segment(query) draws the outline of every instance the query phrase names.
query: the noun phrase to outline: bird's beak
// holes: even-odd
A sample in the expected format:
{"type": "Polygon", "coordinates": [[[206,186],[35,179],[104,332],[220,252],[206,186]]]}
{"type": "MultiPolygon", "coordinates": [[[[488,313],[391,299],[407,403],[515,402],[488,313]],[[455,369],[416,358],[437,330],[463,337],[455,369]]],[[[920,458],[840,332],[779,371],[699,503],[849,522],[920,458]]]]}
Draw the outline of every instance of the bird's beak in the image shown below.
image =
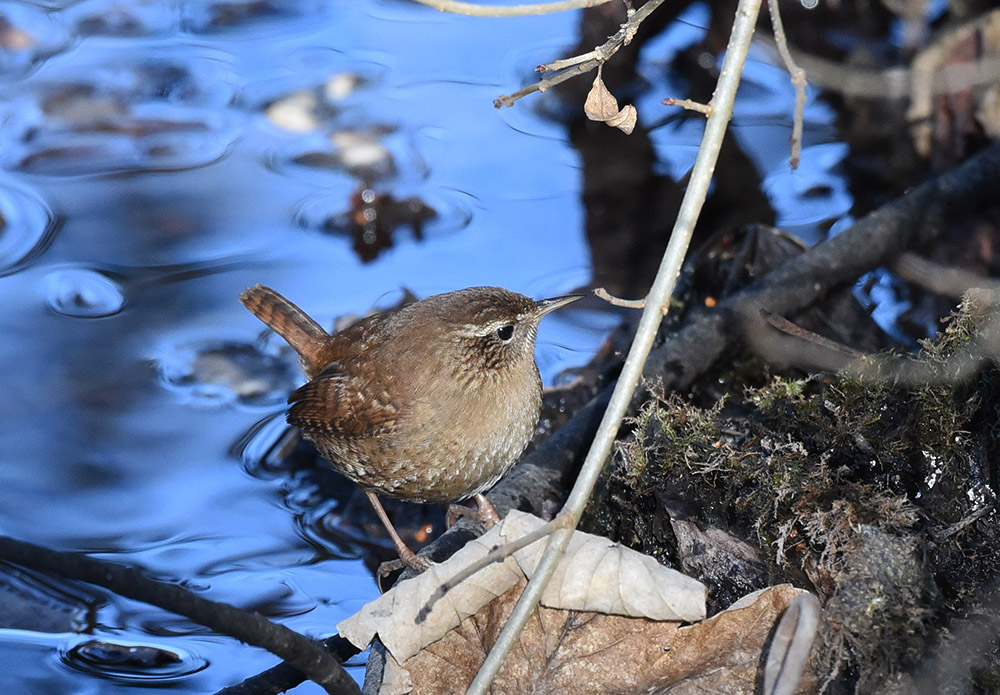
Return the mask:
{"type": "Polygon", "coordinates": [[[583,298],[583,295],[568,295],[564,296],[540,300],[536,301],[536,318],[540,318],[546,314],[583,298]]]}

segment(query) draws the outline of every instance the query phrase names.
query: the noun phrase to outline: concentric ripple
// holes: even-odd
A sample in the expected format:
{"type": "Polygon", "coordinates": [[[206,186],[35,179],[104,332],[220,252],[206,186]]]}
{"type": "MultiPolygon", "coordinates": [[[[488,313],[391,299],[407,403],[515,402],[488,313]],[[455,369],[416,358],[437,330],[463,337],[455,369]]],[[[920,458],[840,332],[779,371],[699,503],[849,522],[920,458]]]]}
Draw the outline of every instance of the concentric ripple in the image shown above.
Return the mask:
{"type": "Polygon", "coordinates": [[[80,318],[94,318],[111,316],[121,311],[125,302],[124,293],[116,281],[96,270],[85,268],[62,268],[50,272],[45,279],[47,303],[52,310],[62,315],[80,318]]]}
{"type": "Polygon", "coordinates": [[[51,241],[56,228],[55,219],[49,208],[35,190],[11,179],[4,177],[0,179],[0,277],[21,269],[41,254],[51,241]]]}
{"type": "Polygon", "coordinates": [[[105,678],[121,682],[166,682],[180,679],[202,670],[208,665],[205,660],[176,650],[169,650],[151,645],[133,644],[95,640],[90,640],[76,645],[61,655],[62,661],[72,668],[105,678]]]}

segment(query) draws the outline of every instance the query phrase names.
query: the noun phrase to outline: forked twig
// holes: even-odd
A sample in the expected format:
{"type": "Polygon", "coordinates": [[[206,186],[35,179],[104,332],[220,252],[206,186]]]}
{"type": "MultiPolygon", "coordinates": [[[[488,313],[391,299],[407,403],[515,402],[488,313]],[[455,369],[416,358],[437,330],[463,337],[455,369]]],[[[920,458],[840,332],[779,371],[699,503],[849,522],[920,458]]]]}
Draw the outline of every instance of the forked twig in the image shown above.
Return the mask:
{"type": "MultiPolygon", "coordinates": [[[[566,68],[551,77],[544,78],[513,93],[498,97],[494,102],[494,107],[510,106],[523,97],[536,92],[543,92],[552,87],[575,76],[589,72],[605,62],[632,39],[641,23],[666,0],[648,0],[641,8],[630,13],[626,22],[621,25],[620,29],[603,44],[585,55],[590,57],[580,61],[581,56],[566,59],[552,63],[553,67],[562,65],[566,68]]],[[[545,71],[549,71],[550,65],[545,65],[545,71]]]]}
{"type": "Polygon", "coordinates": [[[789,73],[796,92],[791,141],[790,165],[792,169],[796,169],[800,160],[803,131],[804,111],[806,100],[806,75],[804,70],[796,64],[789,50],[780,14],[778,0],[768,0],[768,7],[777,49],[789,73]]]}

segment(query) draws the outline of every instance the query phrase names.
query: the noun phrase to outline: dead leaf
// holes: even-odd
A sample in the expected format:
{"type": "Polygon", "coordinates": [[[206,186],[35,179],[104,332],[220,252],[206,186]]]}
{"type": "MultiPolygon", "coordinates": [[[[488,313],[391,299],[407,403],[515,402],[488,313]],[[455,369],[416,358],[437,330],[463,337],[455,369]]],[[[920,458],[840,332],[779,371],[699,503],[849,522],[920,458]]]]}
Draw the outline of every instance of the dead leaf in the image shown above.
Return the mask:
{"type": "Polygon", "coordinates": [[[509,557],[503,562],[490,565],[447,593],[418,626],[416,618],[431,596],[443,583],[449,580],[462,568],[487,555],[498,542],[499,529],[505,521],[480,538],[471,541],[444,563],[434,565],[418,576],[397,584],[389,591],[365,605],[355,614],[337,625],[338,633],[360,649],[365,649],[377,633],[387,649],[396,659],[405,660],[442,636],[523,579],[524,575],[513,558],[509,557]]]}
{"type": "MultiPolygon", "coordinates": [[[[701,582],[662,565],[653,558],[601,537],[581,532],[575,532],[541,599],[544,606],[663,620],[695,621],[705,619],[706,588],[701,582]]],[[[502,542],[507,542],[527,534],[542,525],[543,521],[531,515],[515,511],[508,515],[501,531],[502,542]]],[[[545,546],[541,543],[536,543],[514,554],[525,576],[532,576],[545,546]]]]}
{"type": "MultiPolygon", "coordinates": [[[[523,536],[544,524],[540,518],[513,510],[503,521],[481,537],[472,541],[446,562],[432,567],[419,576],[401,583],[338,625],[339,633],[361,649],[365,648],[377,632],[388,651],[401,662],[442,637],[470,616],[477,614],[498,597],[532,574],[546,543],[545,539],[536,542],[500,563],[494,563],[449,591],[419,624],[416,618],[436,590],[465,567],[489,553],[493,548],[523,536]]],[[[542,603],[548,607],[602,612],[664,620],[700,621],[705,615],[706,587],[700,582],[661,565],[654,559],[598,536],[576,531],[542,598],[542,603]]]]}
{"type": "MultiPolygon", "coordinates": [[[[504,663],[490,692],[494,695],[571,693],[575,695],[623,695],[637,693],[753,693],[762,661],[761,656],[775,621],[796,596],[807,593],[785,584],[750,595],[725,612],[686,628],[677,623],[538,607],[533,614],[512,653],[504,663]]],[[[464,693],[506,621],[523,588],[523,582],[401,665],[389,659],[380,693],[398,695],[405,693],[445,695],[464,693]]],[[[816,686],[814,676],[809,671],[797,692],[813,692],[816,686]]]]}
{"type": "Polygon", "coordinates": [[[617,101],[604,84],[599,70],[592,87],[585,101],[585,113],[589,119],[604,122],[610,126],[615,127],[627,134],[631,134],[637,122],[637,111],[633,105],[627,105],[620,111],[617,101]]]}

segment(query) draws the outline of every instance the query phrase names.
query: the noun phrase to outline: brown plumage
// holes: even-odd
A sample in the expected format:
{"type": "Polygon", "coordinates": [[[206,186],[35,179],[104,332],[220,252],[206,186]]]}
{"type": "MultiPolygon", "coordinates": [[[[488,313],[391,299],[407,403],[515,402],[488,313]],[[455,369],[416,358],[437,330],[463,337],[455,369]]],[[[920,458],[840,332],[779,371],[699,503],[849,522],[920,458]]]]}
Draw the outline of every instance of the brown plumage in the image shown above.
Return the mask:
{"type": "Polygon", "coordinates": [[[455,501],[475,496],[484,515],[496,517],[482,493],[507,472],[527,446],[539,415],[542,385],[534,359],[535,336],[541,316],[580,297],[573,296],[537,301],[499,287],[475,287],[429,297],[398,310],[369,316],[333,336],[276,291],[257,285],[241,294],[243,305],[284,338],[298,353],[309,382],[291,394],[288,418],[337,470],[364,488],[397,545],[405,564],[426,566],[401,544],[374,493],[420,502],[455,501]]]}

